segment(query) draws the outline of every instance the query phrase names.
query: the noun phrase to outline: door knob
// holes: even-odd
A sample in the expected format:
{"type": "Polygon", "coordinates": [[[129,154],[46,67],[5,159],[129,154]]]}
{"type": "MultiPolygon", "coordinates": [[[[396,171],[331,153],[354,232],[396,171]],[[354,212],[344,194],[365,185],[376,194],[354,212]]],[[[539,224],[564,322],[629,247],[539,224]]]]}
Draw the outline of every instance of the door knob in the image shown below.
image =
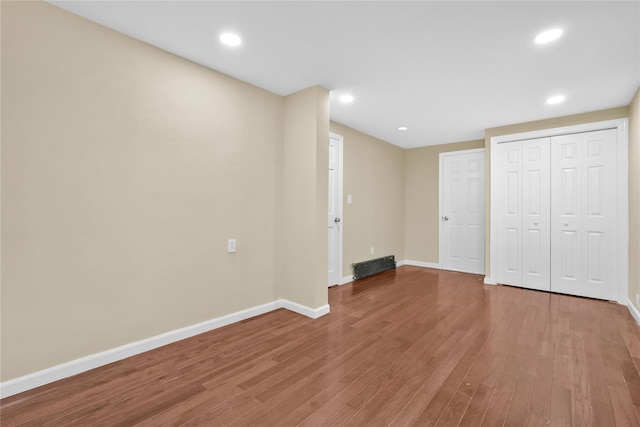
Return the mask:
{"type": "Polygon", "coordinates": [[[339,223],[341,220],[341,218],[337,217],[335,217],[334,220],[335,223],[339,223]]]}
{"type": "Polygon", "coordinates": [[[443,216],[443,221],[448,221],[449,220],[448,216],[443,216]]]}

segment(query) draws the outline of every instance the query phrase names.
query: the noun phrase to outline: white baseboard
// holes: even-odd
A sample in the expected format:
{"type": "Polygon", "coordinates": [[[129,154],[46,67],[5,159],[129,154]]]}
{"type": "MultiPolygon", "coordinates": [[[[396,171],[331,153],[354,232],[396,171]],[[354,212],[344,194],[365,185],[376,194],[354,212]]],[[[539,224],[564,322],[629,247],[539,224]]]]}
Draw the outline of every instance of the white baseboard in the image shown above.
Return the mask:
{"type": "Polygon", "coordinates": [[[339,285],[342,285],[347,284],[353,281],[354,281],[353,275],[351,275],[349,276],[344,277],[339,281],[339,285]]]}
{"type": "Polygon", "coordinates": [[[491,285],[497,285],[497,281],[494,279],[487,276],[485,276],[484,280],[484,284],[491,285]]]}
{"type": "MultiPolygon", "coordinates": [[[[444,269],[437,263],[433,263],[420,261],[408,260],[397,263],[398,266],[402,265],[406,265],[413,266],[428,268],[436,269],[440,269],[448,271],[456,271],[464,273],[477,274],[481,275],[485,273],[472,272],[460,270],[451,269],[444,269]]],[[[485,277],[484,282],[486,284],[498,284],[490,278],[485,277]]]]}
{"type": "Polygon", "coordinates": [[[251,318],[280,308],[284,308],[311,318],[315,319],[329,313],[330,309],[328,304],[315,309],[287,300],[282,299],[189,326],[171,331],[135,342],[84,357],[0,383],[0,398],[4,398],[62,379],[75,375],[136,355],[237,322],[251,318]]]}
{"type": "Polygon", "coordinates": [[[640,325],[640,312],[634,305],[630,299],[627,302],[627,307],[629,311],[639,325],[640,325]]]}
{"type": "Polygon", "coordinates": [[[404,266],[405,265],[421,267],[437,269],[441,268],[440,267],[438,263],[434,263],[418,261],[410,260],[404,260],[406,261],[402,261],[404,266]]]}
{"type": "Polygon", "coordinates": [[[313,309],[303,305],[293,302],[286,300],[279,300],[284,308],[297,313],[311,318],[316,319],[330,312],[330,306],[327,304],[323,306],[313,309]]]}
{"type": "MultiPolygon", "coordinates": [[[[351,276],[347,276],[340,279],[339,284],[340,285],[344,285],[350,283],[354,281],[354,279],[353,275],[349,275],[351,276]]],[[[403,260],[396,262],[396,267],[400,267],[401,266],[406,265],[407,261],[403,260]]]]}

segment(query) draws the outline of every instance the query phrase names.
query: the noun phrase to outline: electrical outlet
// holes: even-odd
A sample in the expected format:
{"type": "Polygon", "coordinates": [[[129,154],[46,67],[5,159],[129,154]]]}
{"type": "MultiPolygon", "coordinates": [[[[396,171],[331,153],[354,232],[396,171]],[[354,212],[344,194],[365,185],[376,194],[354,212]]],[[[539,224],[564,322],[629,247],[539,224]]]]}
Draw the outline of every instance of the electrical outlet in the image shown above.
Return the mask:
{"type": "Polygon", "coordinates": [[[235,253],[236,251],[236,243],[235,239],[229,239],[228,242],[228,253],[235,253]]]}
{"type": "Polygon", "coordinates": [[[371,246],[370,249],[370,254],[373,255],[374,255],[375,251],[375,247],[373,246],[371,246]]]}

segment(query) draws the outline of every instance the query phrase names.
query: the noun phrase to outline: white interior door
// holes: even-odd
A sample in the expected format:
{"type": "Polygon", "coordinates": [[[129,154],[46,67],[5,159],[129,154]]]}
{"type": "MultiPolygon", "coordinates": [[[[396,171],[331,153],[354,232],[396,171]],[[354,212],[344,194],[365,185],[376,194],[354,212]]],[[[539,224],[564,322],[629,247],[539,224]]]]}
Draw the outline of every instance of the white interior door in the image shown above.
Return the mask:
{"type": "Polygon", "coordinates": [[[328,286],[339,285],[341,272],[342,246],[342,208],[341,204],[342,196],[342,136],[331,134],[329,140],[328,190],[328,286]]]}
{"type": "Polygon", "coordinates": [[[552,203],[551,220],[551,238],[552,248],[557,251],[551,261],[551,291],[610,300],[617,300],[616,236],[617,232],[616,129],[551,137],[551,168],[554,185],[551,192],[552,203]]]}
{"type": "Polygon", "coordinates": [[[440,235],[439,239],[440,267],[443,269],[483,274],[485,266],[485,192],[484,149],[445,153],[440,154],[440,235]]]}

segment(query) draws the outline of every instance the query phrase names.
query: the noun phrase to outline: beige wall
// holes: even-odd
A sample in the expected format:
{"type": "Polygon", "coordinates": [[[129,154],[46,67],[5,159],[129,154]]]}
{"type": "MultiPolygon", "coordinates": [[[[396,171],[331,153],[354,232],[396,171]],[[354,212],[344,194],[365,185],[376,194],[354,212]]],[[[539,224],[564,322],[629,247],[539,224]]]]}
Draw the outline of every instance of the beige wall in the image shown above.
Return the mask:
{"type": "Polygon", "coordinates": [[[479,140],[410,149],[405,151],[405,255],[407,260],[439,264],[439,157],[440,153],[479,148],[484,148],[484,140],[479,140]]]}
{"type": "MultiPolygon", "coordinates": [[[[2,381],[276,299],[276,218],[282,210],[283,98],[166,53],[41,2],[2,2],[2,308],[2,381]],[[237,254],[226,254],[226,240],[237,238],[237,254]]],[[[313,126],[313,138],[328,134],[328,95],[318,94],[312,119],[326,121],[313,126]]],[[[323,300],[317,287],[311,286],[309,299],[301,295],[299,303],[313,304],[323,300]]],[[[305,246],[318,246],[318,230],[305,246]]],[[[323,191],[324,178],[320,187],[313,183],[313,191],[323,191]]],[[[314,255],[323,247],[313,247],[314,255]]]]}
{"type": "Polygon", "coordinates": [[[405,260],[404,243],[404,149],[354,130],[335,122],[331,122],[331,131],[342,136],[344,141],[343,166],[344,171],[343,188],[343,215],[344,219],[343,250],[343,278],[353,274],[352,263],[387,255],[395,255],[397,261],[405,260]],[[347,197],[351,193],[353,200],[353,205],[347,205],[347,197]],[[375,247],[375,255],[370,254],[370,246],[375,247]]]}
{"type": "Polygon", "coordinates": [[[486,178],[486,240],[485,244],[486,260],[485,262],[486,266],[485,273],[487,277],[491,277],[490,264],[490,184],[490,139],[496,136],[513,134],[554,128],[615,119],[624,118],[628,117],[629,111],[628,106],[609,109],[568,116],[565,116],[543,120],[522,123],[499,127],[486,129],[485,134],[486,178]]]}
{"type": "Polygon", "coordinates": [[[280,222],[278,240],[282,242],[282,246],[279,250],[280,255],[277,285],[278,296],[314,308],[327,304],[327,237],[326,218],[328,206],[327,188],[328,184],[329,94],[327,90],[316,86],[288,96],[284,99],[284,114],[285,118],[282,177],[282,214],[277,218],[280,222]]]}
{"type": "MultiPolygon", "coordinates": [[[[629,220],[630,218],[629,230],[629,298],[631,302],[635,304],[636,300],[636,294],[640,294],[640,89],[638,89],[629,107],[629,220]]],[[[640,309],[640,305],[636,307],[640,309]]]]}
{"type": "MultiPolygon", "coordinates": [[[[1,321],[2,309],[2,250],[1,246],[2,238],[2,203],[1,190],[0,192],[0,382],[2,377],[1,356],[3,352],[1,335],[2,333],[1,329],[2,319],[1,321]]],[[[2,136],[0,131],[0,190],[2,186],[2,166],[1,151],[2,136]]],[[[2,12],[1,1],[0,3],[0,52],[1,54],[2,38],[2,12]]],[[[2,61],[0,56],[0,100],[2,100],[2,69],[1,65],[2,61]]],[[[3,129],[2,122],[2,102],[0,101],[0,129],[3,129]]]]}

